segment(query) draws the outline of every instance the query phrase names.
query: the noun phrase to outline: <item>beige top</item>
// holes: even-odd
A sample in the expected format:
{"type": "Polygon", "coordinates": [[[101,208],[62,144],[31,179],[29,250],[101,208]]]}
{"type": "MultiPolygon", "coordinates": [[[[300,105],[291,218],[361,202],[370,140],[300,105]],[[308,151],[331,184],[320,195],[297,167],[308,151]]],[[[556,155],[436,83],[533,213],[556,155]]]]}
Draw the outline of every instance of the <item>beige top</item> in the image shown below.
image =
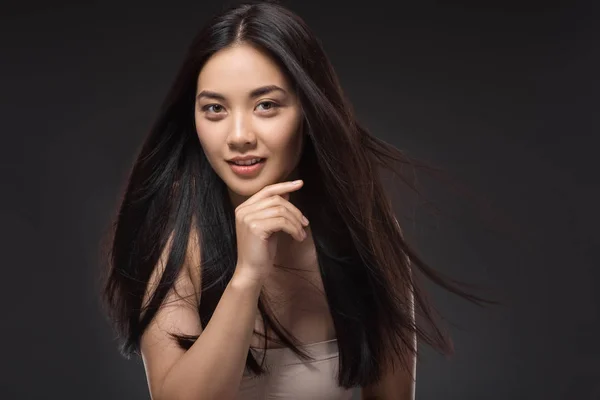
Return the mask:
{"type": "MultiPolygon", "coordinates": [[[[306,400],[351,400],[354,390],[339,387],[337,383],[338,363],[338,354],[337,339],[299,346],[315,359],[315,361],[305,361],[288,348],[269,348],[265,357],[265,364],[271,372],[257,377],[245,371],[241,384],[237,400],[276,400],[283,399],[306,400]]],[[[260,364],[263,356],[264,349],[250,347],[260,364]]]]}

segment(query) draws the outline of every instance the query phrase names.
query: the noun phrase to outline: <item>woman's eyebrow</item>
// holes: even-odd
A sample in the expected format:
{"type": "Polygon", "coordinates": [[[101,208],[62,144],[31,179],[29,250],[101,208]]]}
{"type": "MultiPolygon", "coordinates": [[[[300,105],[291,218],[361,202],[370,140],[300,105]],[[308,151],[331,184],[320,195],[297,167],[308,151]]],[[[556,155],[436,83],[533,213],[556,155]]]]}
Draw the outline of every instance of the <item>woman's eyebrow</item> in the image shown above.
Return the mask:
{"type": "MultiPolygon", "coordinates": [[[[282,88],[276,85],[267,85],[252,90],[249,95],[250,98],[255,98],[274,91],[280,91],[287,95],[287,92],[282,88]]],[[[207,90],[203,90],[197,95],[196,99],[198,100],[201,98],[208,98],[223,101],[227,100],[224,95],[217,92],[207,90]]]]}

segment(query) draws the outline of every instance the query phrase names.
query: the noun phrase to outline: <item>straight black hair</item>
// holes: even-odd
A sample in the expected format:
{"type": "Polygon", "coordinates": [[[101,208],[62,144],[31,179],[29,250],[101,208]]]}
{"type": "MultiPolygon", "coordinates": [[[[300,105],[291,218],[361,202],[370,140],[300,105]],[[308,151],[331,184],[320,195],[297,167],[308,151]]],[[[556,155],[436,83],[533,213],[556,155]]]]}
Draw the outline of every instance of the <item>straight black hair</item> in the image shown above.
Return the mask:
{"type": "MultiPolygon", "coordinates": [[[[416,266],[423,275],[449,291],[479,304],[487,301],[466,292],[456,282],[443,277],[424,262],[404,238],[378,171],[382,168],[392,172],[409,188],[416,189],[402,171],[404,166],[420,167],[417,163],[395,147],[375,137],[359,124],[320,43],[300,17],[275,2],[254,2],[230,7],[212,19],[193,39],[184,61],[134,164],[110,237],[109,264],[103,295],[108,312],[122,341],[121,352],[128,357],[139,352],[140,338],[168,294],[185,261],[190,237],[196,237],[201,254],[202,295],[198,310],[202,325],[206,327],[236,266],[237,256],[234,210],[227,194],[227,187],[209,164],[197,137],[194,120],[196,81],[204,63],[216,52],[236,44],[252,45],[268,54],[280,67],[295,89],[301,103],[305,143],[298,168],[305,185],[296,195],[302,211],[310,221],[326,297],[335,326],[339,349],[339,385],[346,388],[371,384],[380,380],[386,366],[396,358],[410,371],[407,355],[416,354],[414,336],[445,354],[452,354],[452,342],[436,324],[433,309],[412,268],[416,266]],[[147,304],[142,303],[149,279],[171,237],[172,245],[160,282],[147,304]]],[[[262,293],[257,304],[267,333],[270,327],[279,341],[304,359],[311,358],[297,347],[299,342],[272,317],[267,299],[262,293]]],[[[250,349],[245,367],[257,375],[265,373],[264,360],[259,364],[250,349]]],[[[172,336],[182,348],[189,349],[197,338],[173,332],[172,336]]]]}

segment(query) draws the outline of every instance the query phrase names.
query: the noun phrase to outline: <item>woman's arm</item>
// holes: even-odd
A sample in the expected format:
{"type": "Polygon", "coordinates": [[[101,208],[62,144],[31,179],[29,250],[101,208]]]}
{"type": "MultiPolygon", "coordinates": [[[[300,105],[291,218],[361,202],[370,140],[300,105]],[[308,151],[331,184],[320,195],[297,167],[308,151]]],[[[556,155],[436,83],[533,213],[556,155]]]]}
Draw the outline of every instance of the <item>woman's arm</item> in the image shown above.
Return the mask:
{"type": "MultiPolygon", "coordinates": [[[[389,368],[380,381],[373,385],[362,388],[361,393],[361,400],[414,400],[415,396],[416,378],[416,368],[417,364],[416,355],[412,354],[408,357],[411,373],[402,368],[392,372],[389,368]]],[[[410,309],[410,316],[413,322],[415,321],[415,315],[414,294],[412,289],[409,284],[406,288],[408,292],[409,305],[410,309]]],[[[417,349],[417,338],[416,333],[412,333],[412,337],[414,349],[417,349]]],[[[395,222],[402,236],[402,231],[397,220],[395,222]]],[[[412,274],[410,267],[410,260],[407,259],[411,276],[412,274]]]]}
{"type": "MultiPolygon", "coordinates": [[[[415,400],[415,389],[416,383],[412,377],[416,378],[416,356],[411,354],[408,358],[410,364],[411,374],[403,368],[398,368],[392,372],[389,368],[381,380],[375,384],[365,387],[361,389],[361,400],[415,400]]],[[[411,295],[411,314],[414,321],[414,301],[411,295]]],[[[416,334],[413,334],[413,346],[417,349],[417,339],[416,334]]]]}
{"type": "MultiPolygon", "coordinates": [[[[225,290],[210,321],[202,331],[197,309],[200,283],[193,280],[194,274],[185,269],[174,288],[177,293],[171,293],[141,338],[141,351],[151,396],[153,400],[218,399],[234,399],[237,395],[244,370],[248,351],[256,317],[260,285],[235,274],[225,290]],[[173,333],[201,335],[187,352],[180,348],[172,337],[167,334],[173,333]]],[[[161,269],[157,268],[151,283],[157,282],[161,269]]],[[[190,264],[198,266],[199,261],[190,264]]],[[[199,278],[199,272],[194,275],[199,278]]]]}
{"type": "MultiPolygon", "coordinates": [[[[411,377],[409,373],[403,369],[398,369],[393,372],[388,371],[380,381],[376,384],[361,388],[361,400],[415,400],[415,382],[411,377]]],[[[410,357],[412,368],[412,373],[416,378],[416,357],[410,357]]]]}

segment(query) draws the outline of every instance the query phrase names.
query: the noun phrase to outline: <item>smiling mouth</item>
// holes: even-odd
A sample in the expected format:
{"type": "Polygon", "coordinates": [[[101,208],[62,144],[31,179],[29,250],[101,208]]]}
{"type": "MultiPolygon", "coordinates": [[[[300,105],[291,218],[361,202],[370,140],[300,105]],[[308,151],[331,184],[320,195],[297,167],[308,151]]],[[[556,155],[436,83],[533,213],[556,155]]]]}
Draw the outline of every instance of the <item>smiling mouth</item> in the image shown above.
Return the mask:
{"type": "Polygon", "coordinates": [[[237,163],[234,161],[226,161],[230,164],[238,166],[250,166],[258,164],[263,162],[267,159],[265,158],[261,158],[257,161],[249,164],[241,164],[237,163]]]}

